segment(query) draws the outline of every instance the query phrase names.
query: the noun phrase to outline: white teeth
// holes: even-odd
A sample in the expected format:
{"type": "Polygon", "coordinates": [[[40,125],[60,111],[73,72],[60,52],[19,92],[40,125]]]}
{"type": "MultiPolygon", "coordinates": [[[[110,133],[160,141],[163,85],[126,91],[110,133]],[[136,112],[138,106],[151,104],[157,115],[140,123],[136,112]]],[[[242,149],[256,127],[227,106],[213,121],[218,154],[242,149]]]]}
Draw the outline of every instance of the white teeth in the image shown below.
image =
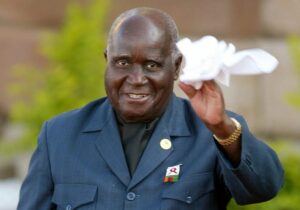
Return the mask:
{"type": "Polygon", "coordinates": [[[140,99],[145,97],[147,95],[137,94],[128,94],[130,98],[136,99],[140,99]]]}

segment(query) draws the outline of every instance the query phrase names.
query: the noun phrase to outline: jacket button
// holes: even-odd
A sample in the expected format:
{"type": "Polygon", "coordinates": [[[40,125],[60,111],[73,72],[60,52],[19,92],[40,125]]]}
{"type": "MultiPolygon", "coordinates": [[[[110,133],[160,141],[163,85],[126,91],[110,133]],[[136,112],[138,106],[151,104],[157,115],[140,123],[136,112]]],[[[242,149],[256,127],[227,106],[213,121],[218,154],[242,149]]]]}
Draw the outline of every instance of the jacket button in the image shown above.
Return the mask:
{"type": "Polygon", "coordinates": [[[192,197],[191,196],[187,196],[186,199],[186,203],[188,203],[188,204],[192,203],[192,197]]]}
{"type": "Polygon", "coordinates": [[[65,209],[68,210],[72,210],[72,209],[71,205],[67,205],[65,209]]]}
{"type": "Polygon", "coordinates": [[[131,201],[135,200],[136,196],[136,194],[132,192],[129,192],[129,194],[128,192],[126,196],[127,200],[131,201]]]}

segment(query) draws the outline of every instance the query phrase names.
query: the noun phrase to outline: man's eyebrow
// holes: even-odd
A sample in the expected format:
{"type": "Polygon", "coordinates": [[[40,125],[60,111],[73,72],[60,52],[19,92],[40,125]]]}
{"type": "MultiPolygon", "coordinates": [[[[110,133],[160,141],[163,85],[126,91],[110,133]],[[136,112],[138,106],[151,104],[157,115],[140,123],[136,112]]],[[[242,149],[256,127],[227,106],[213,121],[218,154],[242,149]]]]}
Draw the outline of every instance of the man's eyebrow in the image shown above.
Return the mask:
{"type": "Polygon", "coordinates": [[[159,57],[149,57],[145,60],[148,61],[152,61],[162,63],[163,61],[163,59],[159,57]]]}
{"type": "Polygon", "coordinates": [[[125,58],[123,59],[127,58],[130,58],[131,56],[127,54],[113,54],[111,55],[112,59],[120,59],[125,58]]]}
{"type": "Polygon", "coordinates": [[[145,53],[145,59],[148,60],[159,61],[163,61],[162,54],[161,52],[153,52],[149,53],[145,53]]]}

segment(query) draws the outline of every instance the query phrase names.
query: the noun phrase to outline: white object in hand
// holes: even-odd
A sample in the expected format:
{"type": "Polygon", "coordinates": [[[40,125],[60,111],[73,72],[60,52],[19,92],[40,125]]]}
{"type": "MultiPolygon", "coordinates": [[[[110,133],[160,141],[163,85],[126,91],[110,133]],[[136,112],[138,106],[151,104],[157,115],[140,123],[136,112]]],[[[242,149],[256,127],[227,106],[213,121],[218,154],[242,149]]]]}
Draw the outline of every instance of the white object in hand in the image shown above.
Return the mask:
{"type": "Polygon", "coordinates": [[[177,42],[177,46],[183,55],[182,72],[179,79],[186,84],[192,85],[195,89],[200,89],[203,81],[215,79],[227,86],[229,86],[230,80],[230,74],[249,75],[265,73],[270,73],[277,67],[278,63],[277,59],[267,52],[261,49],[251,49],[235,52],[235,47],[232,43],[228,44],[223,41],[218,41],[214,36],[206,36],[194,42],[187,38],[185,38],[177,42]]]}

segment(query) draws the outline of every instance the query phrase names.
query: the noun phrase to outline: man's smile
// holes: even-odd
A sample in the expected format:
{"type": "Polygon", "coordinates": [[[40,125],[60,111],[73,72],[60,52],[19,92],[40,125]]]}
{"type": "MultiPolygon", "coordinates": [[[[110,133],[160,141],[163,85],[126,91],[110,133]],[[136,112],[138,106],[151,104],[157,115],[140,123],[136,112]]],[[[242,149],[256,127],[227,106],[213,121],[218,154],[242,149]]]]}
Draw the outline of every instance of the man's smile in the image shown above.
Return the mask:
{"type": "Polygon", "coordinates": [[[129,98],[134,99],[141,99],[146,97],[150,95],[144,94],[138,94],[134,93],[130,93],[128,94],[129,98]]]}

